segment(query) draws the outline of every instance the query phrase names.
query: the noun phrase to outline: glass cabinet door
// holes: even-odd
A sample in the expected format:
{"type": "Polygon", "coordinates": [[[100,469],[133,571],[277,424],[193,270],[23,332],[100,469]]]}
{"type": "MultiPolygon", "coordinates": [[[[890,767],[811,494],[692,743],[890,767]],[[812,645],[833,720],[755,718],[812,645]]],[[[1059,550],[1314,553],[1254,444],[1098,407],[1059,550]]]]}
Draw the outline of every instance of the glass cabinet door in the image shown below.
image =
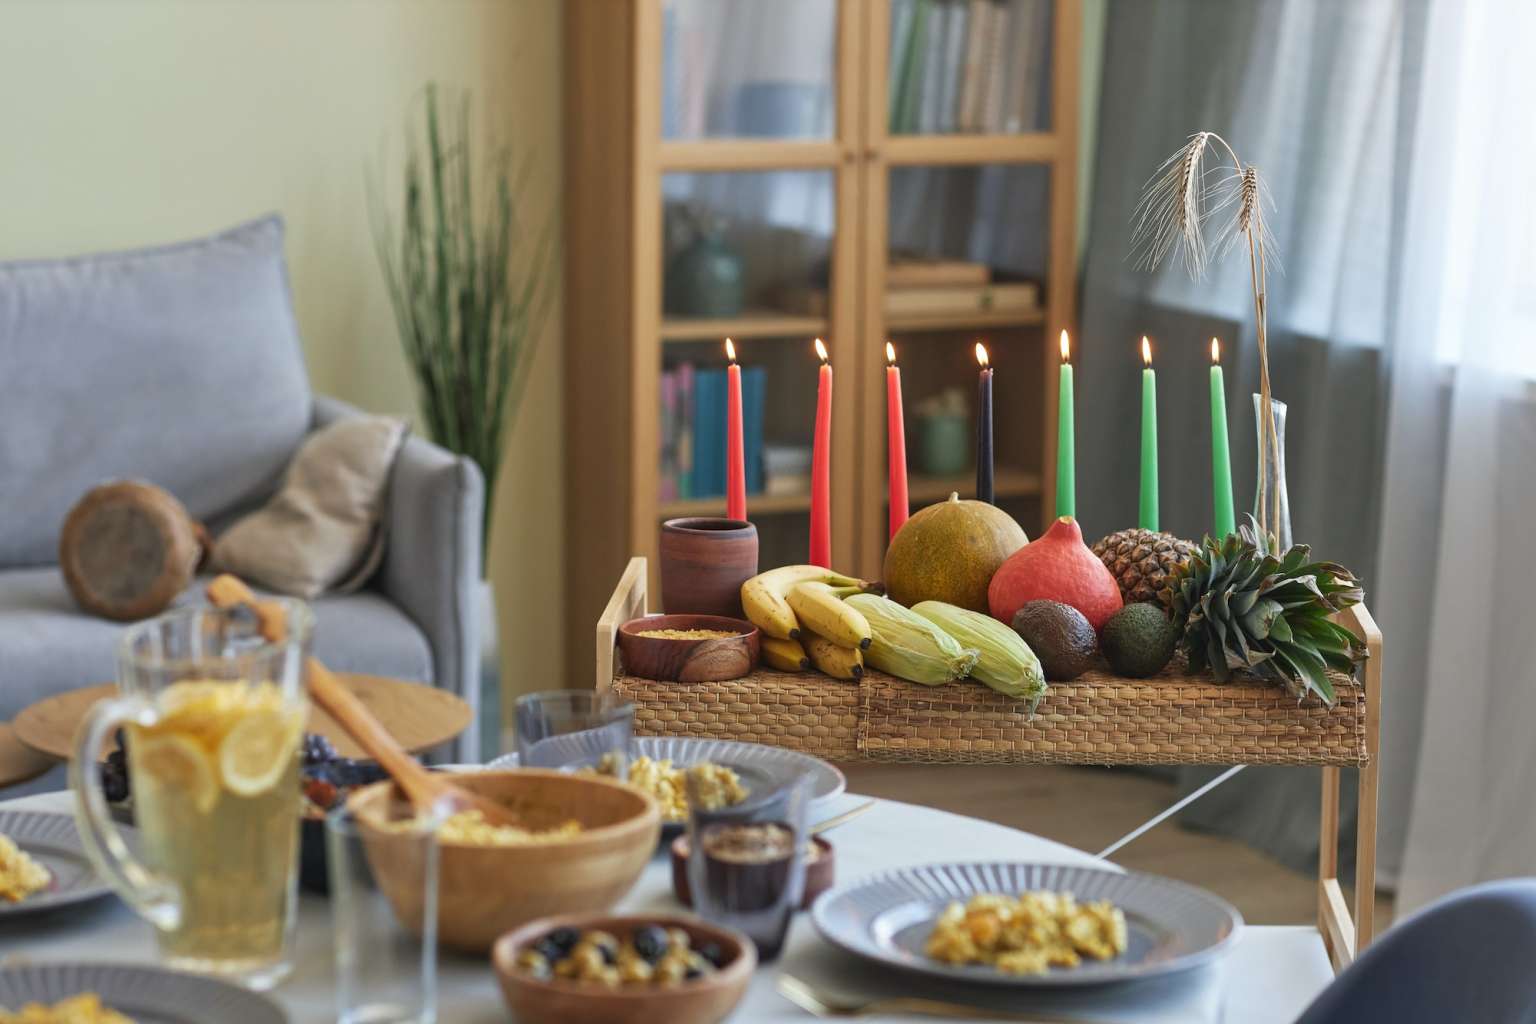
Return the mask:
{"type": "Polygon", "coordinates": [[[661,29],[663,58],[662,137],[668,140],[699,140],[719,138],[830,139],[835,131],[838,0],[663,0],[661,29]]]}
{"type": "Polygon", "coordinates": [[[1055,10],[1053,0],[885,0],[888,23],[884,48],[887,128],[890,135],[974,134],[991,135],[1050,131],[1052,37],[1055,10]]]}

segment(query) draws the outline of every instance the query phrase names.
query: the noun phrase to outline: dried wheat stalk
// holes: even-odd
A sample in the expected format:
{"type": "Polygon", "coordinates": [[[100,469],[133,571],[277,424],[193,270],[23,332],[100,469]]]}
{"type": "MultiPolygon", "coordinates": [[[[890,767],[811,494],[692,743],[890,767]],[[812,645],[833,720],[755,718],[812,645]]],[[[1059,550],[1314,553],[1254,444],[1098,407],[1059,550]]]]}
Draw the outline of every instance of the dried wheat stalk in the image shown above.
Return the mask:
{"type": "MultiPolygon", "coordinates": [[[[1154,270],[1171,254],[1177,252],[1193,279],[1203,278],[1213,254],[1220,259],[1242,238],[1248,251],[1260,359],[1261,447],[1269,457],[1278,459],[1278,438],[1274,430],[1267,347],[1267,311],[1266,278],[1269,257],[1276,247],[1264,214],[1266,204],[1273,207],[1258,168],[1243,162],[1224,138],[1213,132],[1199,131],[1165,161],[1145,186],[1133,215],[1133,251],[1138,269],[1154,270]],[[1230,161],[1230,167],[1208,168],[1205,164],[1207,153],[1220,149],[1230,161]],[[1208,244],[1204,233],[1208,222],[1216,222],[1216,237],[1208,244]]],[[[1279,525],[1279,497],[1275,488],[1270,503],[1259,508],[1260,529],[1266,537],[1279,525]]]]}

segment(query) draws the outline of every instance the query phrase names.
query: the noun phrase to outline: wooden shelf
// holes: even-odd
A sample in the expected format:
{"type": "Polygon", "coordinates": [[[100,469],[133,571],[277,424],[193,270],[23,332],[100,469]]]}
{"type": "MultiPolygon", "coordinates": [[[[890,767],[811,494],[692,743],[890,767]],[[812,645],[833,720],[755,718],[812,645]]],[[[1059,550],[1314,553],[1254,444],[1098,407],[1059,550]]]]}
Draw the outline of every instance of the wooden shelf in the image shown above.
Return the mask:
{"type": "Polygon", "coordinates": [[[844,147],[835,140],[795,139],[714,138],[694,140],[662,140],[657,147],[658,164],[663,172],[711,171],[814,170],[835,167],[844,157],[844,147]]]}
{"type": "Polygon", "coordinates": [[[887,137],[883,154],[887,163],[916,166],[1021,163],[1050,163],[1058,158],[1061,147],[1059,137],[1048,133],[1024,133],[1020,134],[963,134],[893,135],[887,137]]]}
{"type": "MultiPolygon", "coordinates": [[[[911,474],[908,481],[909,501],[914,505],[945,500],[952,491],[966,497],[974,496],[975,476],[972,472],[953,476],[931,476],[911,474]]],[[[1011,468],[998,467],[994,471],[994,492],[998,498],[1028,497],[1039,496],[1044,488],[1039,474],[1011,468]]]]}
{"type": "Polygon", "coordinates": [[[827,318],[794,315],[771,311],[748,311],[739,316],[730,318],[697,318],[673,317],[662,319],[661,336],[665,341],[719,341],[725,338],[803,337],[826,336],[829,332],[827,318]]]}
{"type": "Polygon", "coordinates": [[[979,328],[1007,328],[1038,325],[1044,323],[1044,312],[1038,309],[1032,310],[1008,311],[980,310],[937,315],[886,317],[885,324],[887,330],[893,332],[937,331],[979,328]]]}
{"type": "MultiPolygon", "coordinates": [[[[774,495],[748,495],[748,518],[763,515],[781,514],[809,510],[810,494],[774,495]]],[[[723,497],[690,499],[660,503],[657,510],[657,517],[662,519],[695,516],[724,516],[725,501],[723,497]]]]}

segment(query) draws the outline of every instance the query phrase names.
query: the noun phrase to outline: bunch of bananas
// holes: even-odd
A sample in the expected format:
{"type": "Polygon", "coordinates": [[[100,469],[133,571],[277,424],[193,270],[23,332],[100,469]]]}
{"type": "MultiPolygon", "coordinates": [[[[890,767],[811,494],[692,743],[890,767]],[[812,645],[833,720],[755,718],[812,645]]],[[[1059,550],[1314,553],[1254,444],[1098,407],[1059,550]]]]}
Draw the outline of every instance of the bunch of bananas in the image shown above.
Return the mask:
{"type": "Polygon", "coordinates": [[[740,593],[746,615],[762,632],[761,650],[764,662],[775,669],[800,672],[812,666],[835,679],[858,680],[863,674],[864,656],[874,637],[865,617],[842,599],[852,594],[881,592],[881,585],[810,565],[790,565],[764,572],[744,582],[740,593]]]}

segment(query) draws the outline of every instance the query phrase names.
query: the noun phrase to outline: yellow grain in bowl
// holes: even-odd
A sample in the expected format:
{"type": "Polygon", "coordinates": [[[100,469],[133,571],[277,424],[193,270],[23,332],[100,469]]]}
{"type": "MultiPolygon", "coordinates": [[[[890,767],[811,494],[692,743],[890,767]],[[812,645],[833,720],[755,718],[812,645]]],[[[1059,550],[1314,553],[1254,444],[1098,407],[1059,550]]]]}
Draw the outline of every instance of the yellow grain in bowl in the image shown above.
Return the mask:
{"type": "Polygon", "coordinates": [[[94,993],[84,993],[66,999],[50,1007],[36,1003],[29,1003],[13,1013],[0,1006],[0,1024],[136,1024],[132,1019],[102,1005],[99,996],[94,993]]]}
{"type": "Polygon", "coordinates": [[[494,825],[486,822],[480,810],[467,810],[455,814],[443,821],[438,830],[438,839],[442,842],[484,846],[516,846],[555,842],[574,836],[583,831],[580,821],[569,820],[551,829],[535,830],[508,825],[494,825]]]}
{"type": "Polygon", "coordinates": [[[48,870],[17,846],[15,842],[7,836],[0,834],[0,901],[16,903],[47,887],[52,879],[48,870]]]}
{"type": "Polygon", "coordinates": [[[737,632],[707,629],[654,629],[637,632],[637,636],[646,638],[684,640],[721,639],[743,635],[737,632]]]}

